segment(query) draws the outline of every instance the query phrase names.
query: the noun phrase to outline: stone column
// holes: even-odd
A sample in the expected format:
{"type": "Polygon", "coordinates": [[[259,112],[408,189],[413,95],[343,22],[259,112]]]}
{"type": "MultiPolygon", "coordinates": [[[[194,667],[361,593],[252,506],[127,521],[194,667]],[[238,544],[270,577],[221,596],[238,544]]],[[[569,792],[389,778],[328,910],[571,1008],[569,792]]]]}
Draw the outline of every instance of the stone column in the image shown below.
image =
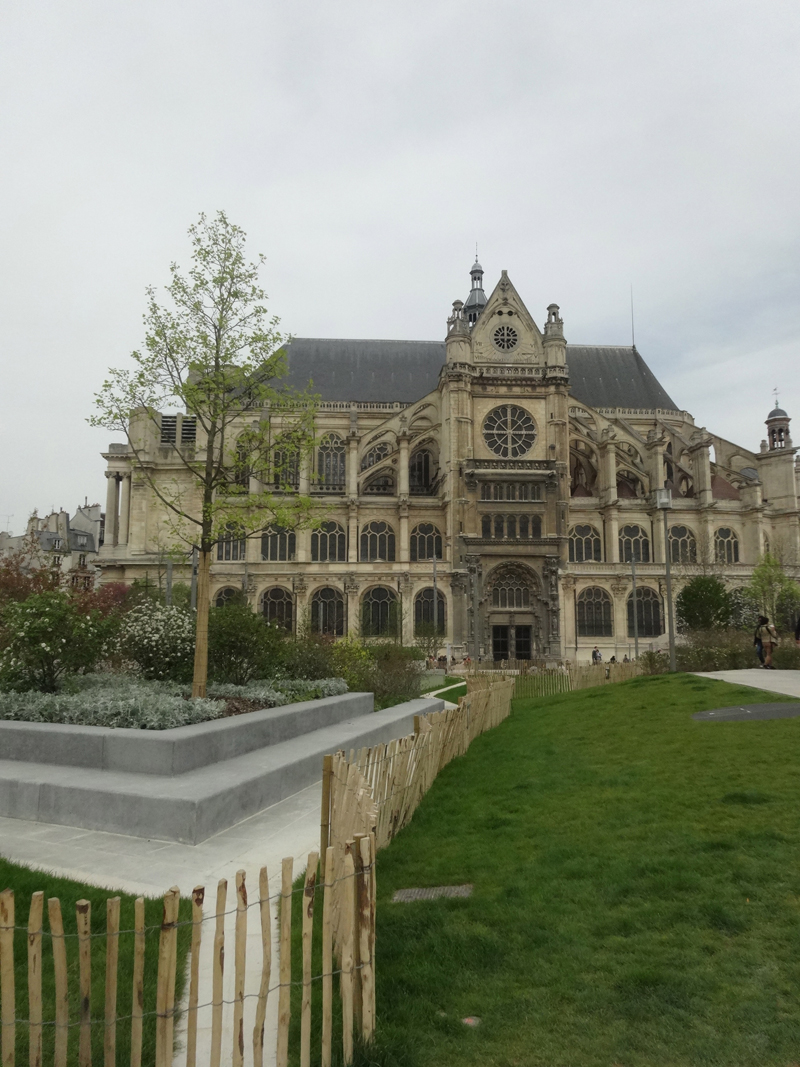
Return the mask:
{"type": "Polygon", "coordinates": [[[349,501],[348,536],[348,563],[358,563],[358,499],[354,497],[349,501]]]}
{"type": "Polygon", "coordinates": [[[119,489],[118,476],[117,472],[107,471],[105,475],[107,479],[107,492],[105,525],[104,546],[108,548],[114,546],[118,543],[118,511],[119,489]]]}
{"type": "Polygon", "coordinates": [[[618,537],[619,523],[617,510],[614,508],[608,508],[604,514],[604,533],[606,562],[614,564],[619,562],[619,544],[618,537]]]}
{"type": "Polygon", "coordinates": [[[127,545],[129,537],[130,517],[131,487],[131,474],[129,472],[122,474],[121,487],[120,513],[119,515],[119,543],[127,545]]]}
{"type": "Polygon", "coordinates": [[[306,563],[310,558],[310,546],[311,530],[307,528],[303,528],[296,532],[296,559],[298,563],[306,563]]]}
{"type": "Polygon", "coordinates": [[[310,485],[313,459],[313,455],[309,455],[301,458],[298,481],[298,490],[300,495],[307,496],[310,491],[310,485]]]}
{"type": "Polygon", "coordinates": [[[704,429],[700,429],[693,435],[690,447],[692,461],[694,481],[694,496],[699,502],[701,507],[710,507],[713,503],[713,494],[711,482],[710,448],[711,442],[711,437],[704,429]]]}
{"type": "Polygon", "coordinates": [[[398,582],[399,598],[401,605],[402,631],[402,644],[407,646],[413,644],[414,630],[413,586],[409,573],[404,573],[398,582]]]}
{"type": "Polygon", "coordinates": [[[409,562],[410,554],[409,521],[409,502],[408,497],[401,497],[399,505],[399,524],[400,528],[399,561],[405,563],[409,562]]]}
{"type": "Polygon", "coordinates": [[[599,468],[598,476],[600,501],[602,506],[606,506],[614,503],[616,499],[616,447],[614,443],[617,434],[611,427],[607,427],[602,431],[599,449],[599,468]]]}
{"type": "Polygon", "coordinates": [[[361,636],[361,624],[359,608],[359,583],[354,574],[348,574],[345,578],[343,584],[347,607],[347,635],[356,639],[361,636]]]}
{"type": "Polygon", "coordinates": [[[400,447],[400,468],[397,474],[397,495],[401,497],[409,495],[409,433],[403,425],[397,436],[397,442],[400,447]]]}
{"type": "Polygon", "coordinates": [[[352,498],[358,496],[358,435],[355,433],[350,433],[347,438],[348,448],[347,479],[347,495],[352,498]]]}
{"type": "Polygon", "coordinates": [[[575,598],[576,578],[571,575],[564,575],[561,579],[560,584],[563,602],[562,643],[565,658],[577,660],[577,626],[575,610],[575,598]]]}
{"type": "Polygon", "coordinates": [[[299,575],[292,578],[292,582],[295,604],[294,630],[296,634],[302,619],[304,622],[308,609],[308,603],[307,588],[304,575],[299,575]]]}
{"type": "Polygon", "coordinates": [[[666,553],[669,547],[665,543],[664,532],[663,517],[660,511],[657,510],[649,512],[651,523],[653,551],[652,558],[653,562],[666,564],[666,553]]]}

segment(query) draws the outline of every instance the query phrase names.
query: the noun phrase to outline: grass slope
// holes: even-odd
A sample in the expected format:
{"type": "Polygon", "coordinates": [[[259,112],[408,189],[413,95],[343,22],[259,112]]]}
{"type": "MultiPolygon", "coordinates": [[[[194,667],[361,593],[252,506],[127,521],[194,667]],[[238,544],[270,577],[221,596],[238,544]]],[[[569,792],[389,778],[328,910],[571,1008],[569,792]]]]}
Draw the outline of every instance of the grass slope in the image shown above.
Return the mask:
{"type": "Polygon", "coordinates": [[[700,723],[690,720],[694,711],[744,702],[786,701],[785,697],[687,675],[649,678],[550,698],[516,702],[511,720],[476,740],[469,753],[445,769],[402,834],[378,858],[378,1043],[364,1064],[596,1067],[790,1065],[800,1058],[800,775],[800,719],[742,723],[700,723]],[[393,905],[395,888],[466,883],[476,886],[471,899],[393,905]],[[480,1026],[469,1030],[460,1019],[480,1016],[480,1026]]]}
{"type": "MultiPolygon", "coordinates": [[[[120,895],[120,931],[131,931],[134,924],[134,897],[36,871],[0,858],[0,888],[14,889],[17,930],[14,943],[16,1019],[28,1019],[28,974],[26,929],[31,895],[40,890],[45,892],[42,946],[43,1021],[55,1020],[55,995],[53,961],[48,916],[48,897],[60,899],[66,939],[70,1000],[70,1028],[68,1042],[68,1064],[78,1064],[79,1016],[78,954],[75,903],[82,898],[91,901],[91,926],[93,934],[103,934],[106,928],[106,900],[120,895]]],[[[98,1021],[92,1026],[92,1057],[94,1063],[103,1063],[106,938],[100,935],[92,939],[92,973],[91,1018],[98,1021]]],[[[144,1012],[155,1012],[159,932],[163,908],[161,899],[146,900],[145,911],[148,930],[145,940],[144,1012]]],[[[121,1019],[130,1015],[132,1007],[133,933],[121,933],[119,940],[117,1015],[121,1019]]],[[[179,927],[176,991],[176,1001],[180,999],[185,981],[185,963],[191,940],[191,925],[179,927]]],[[[130,1020],[126,1018],[117,1024],[117,1063],[124,1064],[130,1061],[130,1020]]],[[[143,1036],[143,1064],[155,1063],[155,1014],[144,1019],[143,1036]]],[[[26,1024],[16,1027],[16,1063],[28,1063],[28,1034],[26,1024]]],[[[46,1024],[43,1029],[43,1063],[53,1063],[54,1027],[46,1024]]],[[[180,921],[191,921],[191,900],[181,900],[180,921]]]]}

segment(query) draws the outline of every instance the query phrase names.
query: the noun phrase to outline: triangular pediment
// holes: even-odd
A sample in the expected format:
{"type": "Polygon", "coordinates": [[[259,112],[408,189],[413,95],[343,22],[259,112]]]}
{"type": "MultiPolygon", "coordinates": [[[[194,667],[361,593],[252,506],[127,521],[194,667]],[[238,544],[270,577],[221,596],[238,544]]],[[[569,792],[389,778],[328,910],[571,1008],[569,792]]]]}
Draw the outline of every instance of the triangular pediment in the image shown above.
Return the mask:
{"type": "Polygon", "coordinates": [[[500,280],[492,292],[471,332],[474,362],[541,363],[543,358],[543,336],[506,272],[502,271],[500,280]]]}

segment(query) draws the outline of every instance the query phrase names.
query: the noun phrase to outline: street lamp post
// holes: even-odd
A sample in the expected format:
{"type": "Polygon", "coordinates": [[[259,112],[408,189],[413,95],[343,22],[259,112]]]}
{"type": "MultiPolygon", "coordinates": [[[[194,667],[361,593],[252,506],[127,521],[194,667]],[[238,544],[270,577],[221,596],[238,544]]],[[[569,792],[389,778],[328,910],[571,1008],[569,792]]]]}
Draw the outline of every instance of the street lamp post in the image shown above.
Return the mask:
{"type": "Polygon", "coordinates": [[[664,534],[664,543],[666,567],[666,593],[667,599],[670,672],[676,673],[676,661],[671,577],[671,557],[668,530],[668,513],[672,508],[672,495],[670,489],[658,489],[655,493],[656,507],[663,512],[664,534]]]}

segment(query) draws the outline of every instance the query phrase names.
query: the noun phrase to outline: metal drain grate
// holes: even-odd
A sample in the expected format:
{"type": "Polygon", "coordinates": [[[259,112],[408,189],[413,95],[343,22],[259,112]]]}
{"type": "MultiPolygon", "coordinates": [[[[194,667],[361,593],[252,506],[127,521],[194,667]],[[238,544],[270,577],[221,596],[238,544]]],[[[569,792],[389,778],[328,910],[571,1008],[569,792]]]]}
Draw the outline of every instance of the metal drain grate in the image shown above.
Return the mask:
{"type": "Polygon", "coordinates": [[[392,902],[408,902],[437,899],[442,897],[457,898],[465,898],[471,895],[473,888],[472,883],[458,886],[443,886],[424,888],[412,888],[397,890],[392,897],[392,902]]]}

